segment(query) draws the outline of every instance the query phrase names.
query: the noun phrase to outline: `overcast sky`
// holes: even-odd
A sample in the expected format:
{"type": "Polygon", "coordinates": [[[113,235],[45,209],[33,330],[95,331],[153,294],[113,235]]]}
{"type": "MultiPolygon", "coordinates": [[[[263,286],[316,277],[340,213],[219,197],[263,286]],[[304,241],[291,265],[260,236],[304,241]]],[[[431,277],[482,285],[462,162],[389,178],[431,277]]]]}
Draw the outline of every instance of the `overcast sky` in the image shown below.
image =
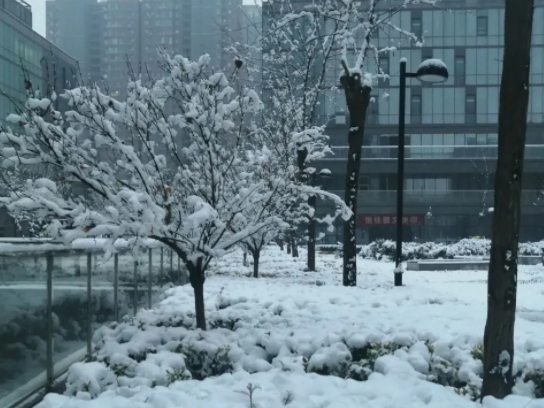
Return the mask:
{"type": "Polygon", "coordinates": [[[45,4],[46,0],[24,0],[32,6],[33,18],[33,29],[43,36],[45,36],[45,14],[46,16],[45,8],[45,4]]]}
{"type": "MultiPolygon", "coordinates": [[[[24,0],[32,6],[33,16],[33,29],[43,36],[45,36],[45,14],[46,16],[45,6],[46,0],[24,0]]],[[[253,0],[244,0],[244,4],[253,4],[256,2],[253,0]]]]}

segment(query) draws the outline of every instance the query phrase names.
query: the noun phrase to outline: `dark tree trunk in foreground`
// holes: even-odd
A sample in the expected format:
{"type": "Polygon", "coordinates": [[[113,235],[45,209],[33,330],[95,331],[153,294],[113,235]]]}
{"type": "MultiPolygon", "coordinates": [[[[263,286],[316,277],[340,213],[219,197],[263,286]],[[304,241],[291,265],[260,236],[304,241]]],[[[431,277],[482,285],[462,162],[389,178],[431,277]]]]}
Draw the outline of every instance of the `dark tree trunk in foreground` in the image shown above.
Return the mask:
{"type": "Polygon", "coordinates": [[[256,250],[251,250],[251,251],[253,258],[253,276],[254,278],[258,278],[259,276],[259,269],[260,253],[260,249],[256,250]]]}
{"type": "Polygon", "coordinates": [[[203,265],[201,257],[196,264],[189,262],[187,265],[190,275],[190,281],[192,288],[193,286],[195,301],[196,327],[202,330],[206,331],[205,305],[204,300],[204,293],[205,271],[203,268],[203,265]]]}
{"type": "Polygon", "coordinates": [[[488,276],[488,310],[484,338],[484,367],[482,397],[489,396],[503,398],[511,393],[513,382],[512,366],[514,355],[514,334],[517,282],[517,265],[524,152],[528,106],[531,40],[533,15],[533,0],[505,0],[505,43],[500,94],[498,140],[498,156],[495,180],[495,185],[492,244],[488,276]]]}
{"type": "Polygon", "coordinates": [[[313,211],[314,213],[309,215],[308,228],[308,242],[307,265],[309,271],[316,271],[316,221],[315,214],[317,198],[314,194],[308,198],[308,202],[309,206],[313,211]]]}
{"type": "Polygon", "coordinates": [[[345,93],[347,107],[349,112],[350,128],[348,135],[348,155],[345,188],[345,196],[344,201],[352,213],[351,217],[344,222],[343,261],[343,286],[356,286],[357,273],[356,256],[356,230],[357,208],[357,196],[359,184],[360,162],[367,108],[370,102],[370,97],[371,87],[363,85],[361,76],[359,74],[347,73],[347,67],[343,67],[346,71],[341,78],[341,83],[345,93]]]}
{"type": "Polygon", "coordinates": [[[287,253],[287,254],[291,254],[291,242],[289,238],[288,237],[286,243],[287,251],[286,249],[287,253]]]}

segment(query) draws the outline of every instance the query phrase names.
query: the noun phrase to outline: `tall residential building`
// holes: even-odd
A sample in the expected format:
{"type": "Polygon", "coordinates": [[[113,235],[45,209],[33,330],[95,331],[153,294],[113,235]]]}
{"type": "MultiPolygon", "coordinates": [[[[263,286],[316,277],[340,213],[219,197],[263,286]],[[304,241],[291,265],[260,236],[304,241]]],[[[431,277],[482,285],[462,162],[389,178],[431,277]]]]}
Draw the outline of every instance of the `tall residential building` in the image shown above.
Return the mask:
{"type": "Polygon", "coordinates": [[[81,71],[87,74],[90,70],[91,61],[90,44],[91,32],[91,23],[95,20],[91,17],[96,10],[93,7],[96,2],[95,0],[61,0],[49,1],[46,2],[46,35],[47,39],[55,44],[77,60],[80,66],[81,71]]]}
{"type": "MultiPolygon", "coordinates": [[[[449,69],[449,80],[442,84],[429,85],[408,78],[406,97],[406,117],[404,203],[405,240],[452,240],[474,236],[491,237],[493,189],[497,152],[498,105],[504,42],[504,2],[499,0],[442,0],[440,8],[421,6],[407,8],[395,15],[392,22],[424,39],[423,47],[401,43],[398,31],[385,28],[374,41],[381,47],[401,44],[397,51],[380,55],[379,66],[391,75],[389,80],[377,82],[372,93],[376,102],[370,105],[367,118],[359,184],[358,211],[358,241],[365,242],[382,238],[395,239],[397,174],[399,85],[399,59],[407,58],[409,72],[415,72],[422,61],[429,58],[441,58],[449,69]]],[[[541,192],[544,185],[544,22],[544,0],[535,0],[527,141],[524,167],[520,240],[544,240],[544,222],[541,192]]],[[[323,186],[342,197],[346,171],[348,120],[345,111],[345,100],[342,91],[330,90],[322,105],[329,118],[328,133],[334,154],[316,164],[332,171],[332,179],[323,181],[323,186]]],[[[337,85],[341,67],[339,61],[332,60],[328,71],[331,85],[337,85]]],[[[336,230],[328,239],[332,242],[341,241],[342,227],[340,221],[336,230]]]]}
{"type": "Polygon", "coordinates": [[[210,54],[213,66],[224,67],[230,63],[230,55],[223,50],[230,41],[240,41],[239,18],[239,8],[242,4],[242,0],[113,0],[99,2],[95,0],[47,0],[47,37],[62,49],[73,50],[81,65],[84,79],[98,80],[105,76],[111,93],[125,93],[128,74],[127,59],[134,73],[156,77],[161,74],[157,62],[157,47],[195,59],[204,53],[210,54]]]}
{"type": "MultiPolygon", "coordinates": [[[[76,69],[76,60],[32,30],[32,11],[30,6],[22,0],[0,0],[0,90],[0,126],[8,124],[4,121],[9,114],[15,111],[15,105],[20,106],[26,102],[25,78],[23,67],[26,71],[34,89],[46,90],[48,86],[55,87],[59,93],[71,81],[76,69]]],[[[17,229],[14,222],[7,215],[4,209],[0,209],[0,237],[16,235],[17,229]]],[[[56,103],[62,104],[60,97],[56,103]]]]}

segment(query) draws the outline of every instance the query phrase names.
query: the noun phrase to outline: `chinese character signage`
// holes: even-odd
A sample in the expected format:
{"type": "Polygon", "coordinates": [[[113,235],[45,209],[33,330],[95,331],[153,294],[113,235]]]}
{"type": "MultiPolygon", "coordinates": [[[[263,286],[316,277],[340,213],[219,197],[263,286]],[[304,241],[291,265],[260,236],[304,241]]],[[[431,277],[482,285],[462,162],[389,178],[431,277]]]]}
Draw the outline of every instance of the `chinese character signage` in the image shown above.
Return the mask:
{"type": "MultiPolygon", "coordinates": [[[[388,214],[363,214],[359,216],[359,220],[358,225],[366,227],[375,226],[387,226],[396,225],[397,221],[396,215],[388,214]]],[[[407,214],[403,216],[402,221],[403,225],[410,226],[419,226],[424,225],[425,218],[425,214],[407,214]]]]}

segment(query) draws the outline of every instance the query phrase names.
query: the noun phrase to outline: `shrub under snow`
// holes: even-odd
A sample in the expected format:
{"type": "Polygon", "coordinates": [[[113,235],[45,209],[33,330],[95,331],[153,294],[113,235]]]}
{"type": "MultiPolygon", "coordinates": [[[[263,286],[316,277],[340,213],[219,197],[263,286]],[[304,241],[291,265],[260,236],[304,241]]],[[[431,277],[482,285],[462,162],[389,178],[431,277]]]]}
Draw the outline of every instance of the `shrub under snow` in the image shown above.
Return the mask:
{"type": "MultiPolygon", "coordinates": [[[[463,239],[455,243],[450,244],[430,242],[424,243],[404,242],[402,248],[402,256],[403,260],[419,259],[452,259],[456,257],[484,257],[489,256],[491,241],[486,239],[469,238],[471,239],[463,239]]],[[[362,245],[359,253],[362,257],[367,259],[388,260],[393,260],[395,255],[396,242],[389,240],[378,240],[366,245],[362,245]]],[[[541,255],[544,250],[544,241],[530,243],[520,243],[519,250],[519,255],[541,255]]]]}

